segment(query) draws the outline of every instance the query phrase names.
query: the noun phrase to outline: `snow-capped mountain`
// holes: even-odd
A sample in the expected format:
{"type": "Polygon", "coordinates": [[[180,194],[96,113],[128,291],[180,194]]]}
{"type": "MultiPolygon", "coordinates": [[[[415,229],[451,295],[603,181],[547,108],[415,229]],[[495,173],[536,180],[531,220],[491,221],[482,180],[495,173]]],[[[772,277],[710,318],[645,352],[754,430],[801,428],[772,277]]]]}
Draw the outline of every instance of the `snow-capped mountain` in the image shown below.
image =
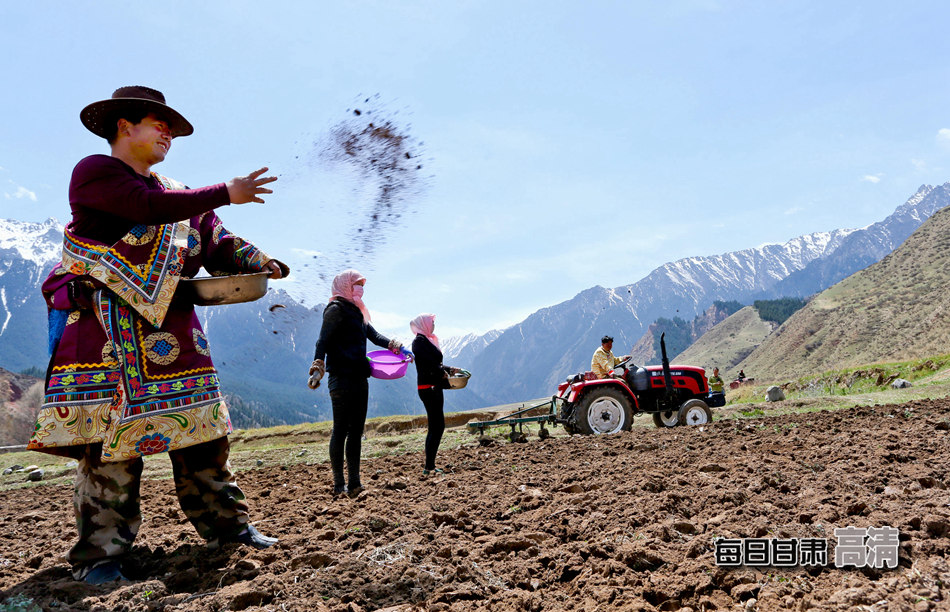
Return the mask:
{"type": "Polygon", "coordinates": [[[51,268],[61,257],[63,225],[51,218],[42,223],[31,223],[0,219],[0,364],[9,370],[17,372],[36,367],[44,371],[47,363],[46,307],[39,288],[51,268]]]}
{"type": "Polygon", "coordinates": [[[0,219],[0,253],[7,249],[15,250],[24,261],[33,263],[40,267],[46,266],[52,262],[58,261],[61,255],[62,240],[64,226],[54,218],[50,218],[42,223],[34,223],[0,219]]]}
{"type": "Polygon", "coordinates": [[[613,335],[616,354],[627,353],[653,321],[660,317],[692,318],[717,300],[734,300],[748,304],[755,298],[802,294],[792,287],[814,287],[805,296],[825,288],[889,254],[938,209],[950,204],[950,183],[936,187],[924,186],[885,220],[859,230],[839,230],[809,234],[778,245],[770,245],[708,257],[688,257],[661,266],[638,282],[612,289],[596,287],[581,292],[572,299],[537,312],[503,332],[476,355],[471,364],[461,364],[479,375],[469,383],[473,390],[491,403],[505,403],[552,395],[558,382],[568,375],[589,369],[590,359],[604,333],[613,335]]]}
{"type": "Polygon", "coordinates": [[[442,353],[446,363],[470,363],[475,357],[480,352],[504,332],[501,330],[492,330],[484,334],[467,334],[463,336],[457,336],[444,339],[440,339],[442,353]]]}
{"type": "Polygon", "coordinates": [[[844,238],[834,252],[811,262],[803,268],[790,274],[774,286],[769,297],[806,297],[830,287],[855,272],[875,263],[894,250],[936,211],[950,204],[950,183],[935,187],[924,185],[907,201],[886,218],[844,238]]]}
{"type": "MultiPolygon", "coordinates": [[[[562,303],[539,311],[499,334],[494,340],[469,339],[467,345],[486,344],[469,363],[459,359],[458,364],[479,374],[469,385],[491,402],[504,403],[551,395],[557,383],[569,374],[589,369],[590,358],[604,334],[613,335],[616,354],[628,353],[653,321],[660,317],[692,318],[717,300],[747,301],[767,290],[790,273],[831,252],[854,230],[838,230],[799,237],[780,245],[770,245],[709,257],[690,257],[663,265],[636,283],[615,288],[593,287],[562,303]]],[[[461,354],[466,345],[455,349],[461,354]]]]}

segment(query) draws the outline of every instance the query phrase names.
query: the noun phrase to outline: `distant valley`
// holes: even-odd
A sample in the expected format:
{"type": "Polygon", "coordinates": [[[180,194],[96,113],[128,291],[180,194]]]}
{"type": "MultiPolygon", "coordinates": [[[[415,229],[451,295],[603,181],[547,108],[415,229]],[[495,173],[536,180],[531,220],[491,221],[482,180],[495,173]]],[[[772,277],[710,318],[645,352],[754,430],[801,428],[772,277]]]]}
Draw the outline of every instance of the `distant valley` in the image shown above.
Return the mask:
{"type": "Polygon", "coordinates": [[[493,405],[549,395],[564,376],[589,369],[590,357],[605,332],[615,336],[615,351],[627,353],[658,319],[677,316],[688,320],[706,311],[717,301],[749,304],[756,299],[773,299],[825,288],[880,259],[902,244],[927,218],[950,203],[950,182],[936,187],[923,186],[885,219],[862,229],[822,232],[795,238],[781,245],[771,245],[708,257],[692,257],[665,264],[633,284],[610,289],[599,287],[587,289],[568,301],[540,310],[521,322],[505,330],[464,366],[478,374],[469,386],[493,405]]]}

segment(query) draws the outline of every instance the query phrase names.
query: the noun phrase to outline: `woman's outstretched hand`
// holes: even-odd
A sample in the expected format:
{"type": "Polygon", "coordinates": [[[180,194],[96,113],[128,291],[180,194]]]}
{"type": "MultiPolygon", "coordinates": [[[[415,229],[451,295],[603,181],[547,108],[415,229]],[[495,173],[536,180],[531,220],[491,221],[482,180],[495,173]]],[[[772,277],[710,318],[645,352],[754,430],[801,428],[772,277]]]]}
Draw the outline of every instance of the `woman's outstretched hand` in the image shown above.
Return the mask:
{"type": "Polygon", "coordinates": [[[270,271],[269,279],[279,279],[283,277],[283,271],[281,268],[279,263],[275,260],[271,260],[266,263],[264,271],[270,271]]]}
{"type": "Polygon", "coordinates": [[[259,203],[264,203],[264,200],[259,197],[260,195],[273,193],[273,191],[261,186],[278,180],[276,176],[269,176],[261,178],[261,175],[268,171],[267,166],[242,177],[236,177],[227,182],[227,187],[229,196],[231,203],[240,204],[252,202],[259,203]]]}

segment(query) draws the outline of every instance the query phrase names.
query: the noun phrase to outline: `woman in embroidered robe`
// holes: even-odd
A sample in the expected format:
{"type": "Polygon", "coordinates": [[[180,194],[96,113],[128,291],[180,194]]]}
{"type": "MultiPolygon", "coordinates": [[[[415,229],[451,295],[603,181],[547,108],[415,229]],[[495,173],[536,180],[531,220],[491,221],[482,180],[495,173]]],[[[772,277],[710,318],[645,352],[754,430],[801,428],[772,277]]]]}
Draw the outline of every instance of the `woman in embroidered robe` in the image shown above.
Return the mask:
{"type": "Polygon", "coordinates": [[[209,187],[194,190],[151,172],[151,166],[165,159],[173,138],[190,134],[193,128],[178,112],[167,106],[161,92],[143,87],[123,87],[110,98],[88,105],[80,115],[83,125],[109,142],[112,155],[92,155],[78,162],[68,188],[72,217],[64,232],[63,258],[42,286],[50,314],[50,357],[45,396],[29,445],[30,449],[74,457],[79,461],[74,496],[79,540],[67,554],[75,579],[95,583],[125,579],[120,561],[131,547],[141,521],[139,490],[143,456],[169,451],[180,505],[200,535],[213,546],[230,540],[264,548],[276,543],[249,524],[247,503],[229,468],[227,435],[233,430],[206,339],[192,304],[174,298],[179,278],[194,276],[203,265],[212,275],[269,270],[276,279],[290,272],[285,266],[225,229],[213,210],[234,203],[260,202],[274,177],[261,177],[265,169],[209,187]]]}

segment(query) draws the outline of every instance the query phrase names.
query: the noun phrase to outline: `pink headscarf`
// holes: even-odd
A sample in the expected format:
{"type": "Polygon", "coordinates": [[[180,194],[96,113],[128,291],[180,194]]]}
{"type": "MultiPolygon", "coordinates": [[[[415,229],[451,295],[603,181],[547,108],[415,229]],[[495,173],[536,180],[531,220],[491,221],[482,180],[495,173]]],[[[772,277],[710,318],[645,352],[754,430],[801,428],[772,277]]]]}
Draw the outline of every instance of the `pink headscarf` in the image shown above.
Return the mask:
{"type": "Polygon", "coordinates": [[[365,277],[355,270],[350,269],[342,272],[336,276],[332,282],[330,302],[341,298],[352,303],[358,307],[363,316],[364,322],[368,323],[372,320],[370,314],[361,297],[355,296],[353,289],[354,285],[361,281],[365,282],[365,277]]]}
{"type": "Polygon", "coordinates": [[[436,348],[439,348],[439,339],[434,333],[434,323],[435,315],[430,313],[425,313],[419,315],[410,322],[410,330],[415,334],[422,334],[430,340],[436,348]]]}

